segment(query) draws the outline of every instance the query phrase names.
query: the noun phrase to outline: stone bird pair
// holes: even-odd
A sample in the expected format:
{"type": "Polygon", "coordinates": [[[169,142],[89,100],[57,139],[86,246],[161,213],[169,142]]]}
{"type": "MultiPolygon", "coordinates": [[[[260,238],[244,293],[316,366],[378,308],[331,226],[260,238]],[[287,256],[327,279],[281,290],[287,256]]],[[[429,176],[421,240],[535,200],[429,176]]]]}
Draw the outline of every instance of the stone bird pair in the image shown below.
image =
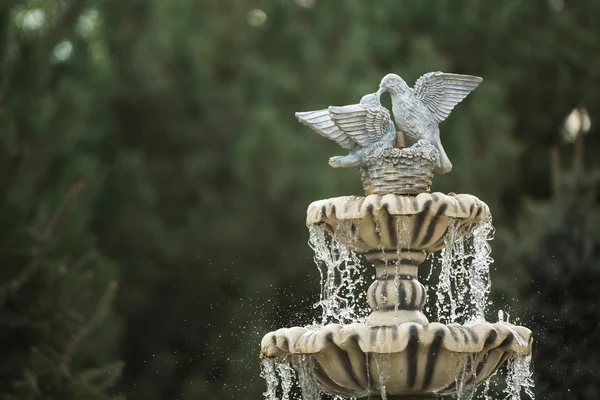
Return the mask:
{"type": "Polygon", "coordinates": [[[441,144],[438,124],[447,118],[455,106],[459,103],[482,82],[482,78],[474,76],[437,72],[430,72],[419,78],[411,89],[401,77],[395,74],[388,74],[382,79],[378,91],[364,96],[358,104],[343,106],[331,106],[326,109],[295,113],[298,120],[323,136],[334,141],[351,152],[346,156],[337,156],[330,158],[329,162],[332,167],[350,167],[363,165],[363,156],[376,147],[394,147],[396,142],[396,128],[390,117],[390,112],[380,104],[380,96],[386,91],[391,97],[393,115],[398,129],[409,139],[408,144],[413,144],[421,140],[426,140],[438,150],[439,156],[434,172],[440,174],[447,173],[452,169],[452,165],[441,144]]]}

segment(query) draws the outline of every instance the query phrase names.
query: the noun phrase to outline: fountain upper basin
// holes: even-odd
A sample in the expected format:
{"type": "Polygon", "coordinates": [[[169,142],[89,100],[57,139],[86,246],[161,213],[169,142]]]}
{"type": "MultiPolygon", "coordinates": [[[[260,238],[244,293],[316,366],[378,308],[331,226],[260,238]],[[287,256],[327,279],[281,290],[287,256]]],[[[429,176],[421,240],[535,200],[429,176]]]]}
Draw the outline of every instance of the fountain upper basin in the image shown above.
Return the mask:
{"type": "Polygon", "coordinates": [[[316,201],[310,204],[307,211],[307,226],[321,225],[338,240],[359,253],[378,252],[396,252],[399,248],[434,252],[443,248],[449,228],[454,223],[455,232],[460,235],[471,231],[478,225],[491,219],[491,214],[487,205],[476,197],[468,194],[448,195],[437,193],[422,193],[415,196],[409,195],[387,194],[383,195],[375,194],[364,197],[346,196],[316,201]]]}

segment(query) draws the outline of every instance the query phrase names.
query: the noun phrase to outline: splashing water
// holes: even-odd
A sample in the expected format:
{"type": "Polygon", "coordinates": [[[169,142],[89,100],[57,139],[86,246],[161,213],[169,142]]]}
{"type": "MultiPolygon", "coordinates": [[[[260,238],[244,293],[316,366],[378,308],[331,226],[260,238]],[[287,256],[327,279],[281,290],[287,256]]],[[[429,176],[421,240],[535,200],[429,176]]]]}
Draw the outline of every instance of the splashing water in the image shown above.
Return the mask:
{"type": "Polygon", "coordinates": [[[507,360],[507,369],[506,382],[507,386],[504,392],[507,394],[506,399],[515,400],[520,400],[522,389],[531,400],[536,399],[532,390],[534,386],[533,377],[533,372],[531,366],[531,355],[528,356],[516,355],[507,360]]]}
{"type": "Polygon", "coordinates": [[[489,394],[491,381],[492,377],[497,373],[495,373],[487,379],[486,380],[483,386],[483,390],[480,397],[478,397],[484,400],[492,400],[489,394]]]}
{"type": "Polygon", "coordinates": [[[383,354],[374,353],[373,356],[376,363],[379,376],[379,385],[380,395],[382,400],[387,400],[387,383],[390,379],[391,359],[391,355],[382,353],[383,354]]]}
{"type": "Polygon", "coordinates": [[[266,400],[277,400],[277,395],[278,379],[275,370],[275,361],[272,359],[266,358],[261,361],[261,371],[260,375],[266,382],[267,386],[267,390],[262,394],[266,400]]]}
{"type": "Polygon", "coordinates": [[[375,230],[379,238],[379,242],[377,246],[378,250],[383,254],[383,259],[387,264],[387,260],[385,256],[385,249],[383,244],[381,240],[382,240],[381,231],[381,223],[379,219],[375,219],[374,224],[375,222],[375,230]]]}
{"type": "MultiPolygon", "coordinates": [[[[441,252],[438,261],[441,267],[438,284],[434,291],[436,312],[438,321],[448,323],[464,323],[468,325],[485,321],[485,313],[491,286],[489,268],[493,261],[489,241],[493,239],[495,231],[490,219],[478,225],[473,231],[472,235],[467,237],[458,231],[456,223],[452,223],[449,227],[446,239],[446,246],[441,252]]],[[[507,364],[508,369],[506,394],[510,400],[519,400],[522,389],[530,399],[535,399],[531,389],[534,385],[530,368],[531,356],[517,356],[511,358],[507,364]]],[[[465,369],[457,381],[457,399],[462,400],[468,400],[474,397],[474,387],[470,385],[465,385],[466,379],[470,372],[465,369]]],[[[528,345],[519,334],[513,331],[513,335],[517,341],[518,345],[526,348],[528,345]]],[[[499,321],[508,323],[509,316],[500,310],[498,315],[499,321]]],[[[482,394],[484,399],[489,400],[489,378],[482,394]]],[[[431,271],[427,280],[432,277],[431,271]]]]}
{"type": "Polygon", "coordinates": [[[455,257],[453,253],[455,249],[454,245],[457,239],[457,232],[456,225],[453,220],[449,226],[447,235],[445,239],[446,246],[440,253],[441,269],[438,284],[435,289],[437,317],[438,321],[442,323],[456,322],[456,309],[457,303],[453,296],[452,285],[452,263],[455,257]]]}
{"type": "Polygon", "coordinates": [[[313,374],[315,361],[313,357],[308,355],[298,355],[293,358],[292,364],[296,370],[303,400],[320,400],[320,390],[317,382],[313,374]]]}
{"type": "Polygon", "coordinates": [[[371,388],[371,377],[370,368],[369,353],[365,353],[366,372],[367,374],[367,385],[368,397],[370,400],[371,388]]]}
{"type": "Polygon", "coordinates": [[[507,311],[506,313],[506,317],[505,318],[505,313],[503,310],[499,310],[498,313],[498,322],[504,322],[509,323],[510,321],[510,315],[507,311]]]}
{"type": "Polygon", "coordinates": [[[478,225],[470,236],[466,236],[458,231],[456,222],[451,223],[445,240],[446,246],[440,253],[439,260],[441,267],[438,284],[433,293],[436,299],[435,307],[436,307],[438,321],[448,323],[464,323],[471,324],[485,321],[485,312],[491,287],[489,268],[492,262],[490,241],[493,237],[494,230],[491,220],[478,225]]]}
{"type": "Polygon", "coordinates": [[[294,369],[289,364],[285,363],[280,363],[282,364],[277,364],[276,369],[281,381],[282,393],[281,400],[290,400],[290,394],[292,389],[296,374],[294,369]]]}
{"type": "Polygon", "coordinates": [[[476,376],[475,360],[476,354],[470,353],[461,355],[461,371],[455,379],[457,391],[456,396],[457,400],[470,400],[473,398],[475,391],[475,384],[474,384],[476,376]]]}
{"type": "MultiPolygon", "coordinates": [[[[531,388],[535,386],[533,379],[533,370],[531,364],[531,355],[527,356],[519,355],[513,355],[506,363],[507,370],[506,379],[506,388],[504,391],[507,395],[506,399],[516,400],[520,400],[522,389],[525,393],[531,400],[534,400],[534,394],[531,388]]],[[[506,328],[510,330],[517,343],[517,345],[523,349],[527,349],[528,343],[510,326],[510,314],[501,310],[498,313],[498,322],[505,324],[506,328]]]]}
{"type": "Polygon", "coordinates": [[[471,291],[471,303],[473,306],[473,313],[469,321],[470,323],[485,322],[485,311],[491,289],[491,281],[489,271],[489,267],[494,261],[491,255],[491,248],[489,241],[493,240],[495,230],[490,219],[476,228],[473,234],[473,259],[471,265],[471,272],[469,280],[471,291]]]}
{"type": "MultiPolygon", "coordinates": [[[[505,392],[508,399],[515,400],[520,400],[522,390],[532,400],[535,398],[534,394],[531,388],[535,386],[533,379],[532,359],[530,355],[526,356],[517,354],[511,357],[507,362],[506,387],[505,392]]],[[[506,321],[504,321],[504,313],[499,310],[499,322],[504,322],[511,332],[516,341],[518,346],[525,350],[529,344],[508,324],[509,318],[508,312],[506,317],[506,321]]]]}
{"type": "MultiPolygon", "coordinates": [[[[314,260],[318,267],[321,278],[321,286],[320,301],[314,306],[322,308],[321,326],[330,323],[338,323],[345,324],[360,321],[369,310],[361,303],[360,288],[364,283],[361,271],[361,262],[357,255],[342,243],[340,235],[351,231],[348,226],[340,226],[340,234],[334,234],[332,238],[322,226],[310,226],[309,231],[309,245],[315,252],[314,260]]],[[[265,400],[290,400],[293,384],[297,380],[301,390],[303,400],[320,400],[321,391],[314,376],[314,357],[307,355],[293,355],[291,359],[291,365],[280,360],[264,359],[261,365],[261,376],[267,381],[267,390],[263,393],[265,400]],[[281,394],[279,399],[278,395],[278,389],[281,394]]],[[[344,237],[346,241],[356,240],[356,237],[344,237]]],[[[314,329],[320,325],[315,324],[314,329]]],[[[333,398],[342,400],[341,397],[333,398]]]]}
{"type": "MultiPolygon", "coordinates": [[[[318,267],[321,277],[321,287],[320,300],[314,307],[321,307],[322,311],[321,324],[334,323],[346,324],[361,321],[368,312],[367,307],[360,301],[364,293],[358,289],[365,283],[361,271],[361,263],[359,257],[339,240],[335,233],[332,237],[327,234],[323,226],[310,226],[309,231],[309,245],[315,252],[314,260],[318,267]]],[[[343,227],[338,230],[345,233],[351,231],[343,227]]]]}
{"type": "Polygon", "coordinates": [[[263,394],[263,398],[267,400],[300,400],[297,396],[292,397],[292,390],[295,383],[301,388],[301,400],[320,400],[321,392],[313,373],[314,369],[314,360],[312,356],[308,355],[292,355],[285,358],[290,362],[284,362],[283,359],[272,359],[266,358],[261,361],[261,377],[267,382],[267,389],[263,394]]]}

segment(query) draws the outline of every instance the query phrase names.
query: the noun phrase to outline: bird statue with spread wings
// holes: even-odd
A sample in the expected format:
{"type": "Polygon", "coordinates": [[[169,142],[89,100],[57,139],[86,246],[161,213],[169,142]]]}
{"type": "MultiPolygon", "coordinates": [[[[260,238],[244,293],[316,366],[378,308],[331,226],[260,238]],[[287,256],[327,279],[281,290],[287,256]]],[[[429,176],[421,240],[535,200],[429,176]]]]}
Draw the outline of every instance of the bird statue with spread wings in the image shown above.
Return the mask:
{"type": "Polygon", "coordinates": [[[430,72],[420,77],[415,83],[414,88],[410,88],[402,78],[395,74],[388,74],[382,80],[378,92],[378,96],[385,92],[389,93],[391,97],[393,115],[399,130],[414,143],[423,139],[432,144],[439,152],[439,160],[434,172],[440,174],[448,173],[452,169],[452,165],[444,150],[440,140],[438,124],[447,118],[455,106],[459,103],[482,82],[482,78],[475,76],[436,72],[430,72]]]}
{"type": "Polygon", "coordinates": [[[379,95],[374,93],[363,96],[359,104],[343,106],[331,106],[326,109],[304,112],[299,112],[295,114],[299,121],[308,126],[321,135],[336,142],[343,147],[351,151],[348,156],[335,156],[330,158],[329,164],[335,168],[362,166],[365,155],[377,148],[388,147],[394,147],[396,140],[396,131],[388,110],[380,104],[379,95]]]}
{"type": "Polygon", "coordinates": [[[419,78],[415,84],[414,88],[410,88],[402,78],[395,74],[388,74],[382,80],[377,92],[364,96],[358,104],[338,107],[333,106],[320,110],[295,113],[298,120],[326,138],[334,141],[350,151],[349,155],[332,157],[329,161],[330,165],[337,168],[342,167],[363,166],[365,157],[379,150],[394,147],[396,143],[396,128],[390,117],[390,112],[380,104],[380,96],[385,92],[390,93],[392,104],[392,112],[398,128],[409,140],[410,145],[423,140],[432,145],[439,153],[434,172],[440,174],[447,173],[452,169],[452,165],[445,152],[440,141],[438,124],[447,118],[455,106],[482,82],[482,78],[474,76],[434,72],[430,72],[419,78]]]}

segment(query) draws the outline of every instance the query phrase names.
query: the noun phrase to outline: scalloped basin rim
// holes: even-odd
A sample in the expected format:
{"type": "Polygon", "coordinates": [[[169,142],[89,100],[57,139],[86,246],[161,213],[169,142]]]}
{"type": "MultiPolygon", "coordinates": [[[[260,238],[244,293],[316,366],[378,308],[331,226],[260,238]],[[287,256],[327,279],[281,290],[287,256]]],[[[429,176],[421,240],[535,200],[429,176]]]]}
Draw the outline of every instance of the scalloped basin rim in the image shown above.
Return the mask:
{"type": "Polygon", "coordinates": [[[383,195],[375,194],[364,197],[358,196],[345,196],[315,201],[308,206],[306,226],[323,223],[328,219],[347,220],[358,220],[373,214],[378,214],[381,210],[385,210],[391,215],[415,215],[428,209],[434,202],[444,206],[443,215],[451,218],[468,219],[483,221],[488,220],[491,216],[488,205],[476,197],[468,194],[448,195],[438,192],[433,193],[421,193],[415,196],[406,195],[388,194],[383,195]]]}
{"type": "Polygon", "coordinates": [[[530,355],[533,341],[532,332],[527,328],[504,323],[478,323],[468,326],[454,324],[446,325],[439,323],[424,325],[414,323],[372,328],[364,324],[356,323],[347,325],[331,324],[316,330],[301,327],[283,328],[265,335],[261,343],[261,356],[266,357],[278,357],[287,354],[315,354],[323,350],[332,342],[342,350],[358,345],[362,352],[387,354],[404,352],[411,338],[417,338],[419,345],[428,346],[435,340],[441,340],[441,346],[452,352],[461,353],[475,353],[499,347],[519,355],[530,355]],[[513,335],[520,336],[521,341],[513,335]]]}

